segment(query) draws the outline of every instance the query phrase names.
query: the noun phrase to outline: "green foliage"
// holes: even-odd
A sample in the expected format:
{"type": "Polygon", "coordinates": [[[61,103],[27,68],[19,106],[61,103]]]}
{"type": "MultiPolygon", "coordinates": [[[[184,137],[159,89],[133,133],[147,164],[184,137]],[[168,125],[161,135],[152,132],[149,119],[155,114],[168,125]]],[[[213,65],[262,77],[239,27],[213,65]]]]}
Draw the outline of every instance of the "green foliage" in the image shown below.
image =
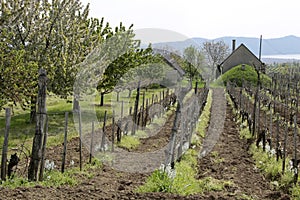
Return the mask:
{"type": "Polygon", "coordinates": [[[126,135],[124,137],[123,135],[121,142],[117,144],[120,148],[121,147],[132,150],[133,149],[137,148],[140,144],[139,138],[134,136],[126,135]]]}
{"type": "Polygon", "coordinates": [[[202,193],[212,191],[219,191],[223,190],[226,185],[231,185],[232,183],[228,181],[217,180],[211,177],[207,177],[203,179],[198,180],[195,178],[197,174],[197,154],[196,150],[189,149],[183,156],[180,162],[175,164],[175,169],[176,173],[175,177],[169,177],[168,173],[160,170],[156,170],[149,176],[144,185],[140,186],[137,190],[139,192],[167,192],[172,193],[179,194],[184,196],[198,193],[202,193]]]}
{"type": "MultiPolygon", "coordinates": [[[[203,111],[198,121],[199,121],[196,126],[196,134],[192,135],[195,137],[194,135],[198,135],[203,138],[205,137],[206,129],[207,129],[210,118],[210,113],[212,101],[212,91],[210,90],[208,94],[207,101],[203,111]]],[[[193,138],[192,143],[195,144],[197,142],[193,138]]]]}
{"type": "Polygon", "coordinates": [[[84,167],[87,172],[89,169],[99,169],[103,168],[103,164],[100,160],[96,158],[92,158],[92,159],[91,163],[86,164],[84,167]]]}
{"type": "Polygon", "coordinates": [[[211,156],[215,159],[213,160],[215,164],[218,164],[224,162],[224,158],[222,158],[220,157],[218,152],[216,151],[212,151],[211,154],[211,156]]]}
{"type": "MultiPolygon", "coordinates": [[[[12,50],[8,51],[7,48],[0,56],[0,100],[1,98],[0,104],[0,108],[9,102],[10,106],[18,104],[24,109],[28,104],[28,97],[36,92],[34,88],[35,88],[35,84],[37,79],[37,73],[38,67],[35,62],[27,62],[26,59],[24,50],[12,50]]],[[[0,49],[4,49],[5,45],[0,41],[0,49]]]]}
{"type": "MultiPolygon", "coordinates": [[[[257,168],[261,170],[265,175],[267,178],[271,180],[276,182],[277,184],[276,186],[283,189],[292,187],[291,186],[293,181],[293,174],[289,169],[289,165],[287,161],[286,164],[285,168],[287,169],[283,175],[282,172],[282,162],[281,158],[277,163],[275,156],[270,156],[270,154],[263,151],[261,148],[259,149],[256,148],[255,144],[251,144],[250,151],[253,155],[257,168]]],[[[289,160],[289,157],[285,159],[289,160]]]]}
{"type": "Polygon", "coordinates": [[[46,171],[44,175],[44,180],[46,180],[41,183],[44,186],[58,186],[65,185],[74,186],[78,184],[78,180],[75,177],[75,170],[78,171],[78,169],[70,169],[72,170],[68,170],[64,173],[59,172],[61,171],[56,170],[46,171]]]}
{"type": "Polygon", "coordinates": [[[295,186],[291,188],[290,189],[292,198],[296,200],[298,200],[300,197],[300,186],[298,185],[295,186]]]}
{"type": "Polygon", "coordinates": [[[240,131],[240,138],[243,139],[251,139],[252,138],[252,134],[250,132],[248,128],[248,126],[247,122],[244,122],[245,123],[241,125],[245,127],[244,129],[243,127],[240,131]],[[246,123],[247,125],[244,124],[246,123]]]}
{"type": "Polygon", "coordinates": [[[22,177],[18,178],[20,177],[14,177],[16,178],[5,180],[7,181],[2,181],[2,182],[1,186],[6,187],[13,189],[19,187],[34,187],[36,184],[34,182],[30,182],[26,179],[22,177]]]}
{"type": "MultiPolygon", "coordinates": [[[[54,0],[36,1],[26,0],[22,1],[16,0],[3,0],[1,3],[0,28],[0,89],[0,108],[7,102],[19,103],[24,107],[28,106],[32,96],[36,93],[37,83],[37,69],[42,68],[46,69],[48,81],[47,90],[64,97],[73,92],[73,87],[78,68],[74,67],[83,60],[93,49],[107,38],[111,37],[114,33],[108,23],[104,24],[103,18],[99,20],[95,18],[88,18],[89,6],[83,7],[80,1],[74,0],[54,0]]],[[[125,31],[119,30],[116,27],[116,31],[125,31]]]]}
{"type": "Polygon", "coordinates": [[[95,174],[96,173],[92,170],[99,170],[103,167],[103,163],[101,162],[97,159],[93,158],[91,163],[84,165],[82,172],[78,167],[76,167],[68,169],[63,173],[62,173],[58,170],[46,170],[44,173],[44,177],[43,181],[39,182],[31,182],[26,179],[22,177],[14,177],[5,181],[2,182],[2,186],[5,187],[11,188],[13,189],[19,187],[33,187],[37,185],[39,185],[49,187],[56,187],[64,185],[72,186],[76,186],[77,185],[81,182],[83,178],[88,178],[88,179],[92,178],[95,174]]]}
{"type": "MultiPolygon", "coordinates": [[[[145,49],[140,49],[140,41],[134,39],[135,35],[130,27],[128,31],[128,36],[130,39],[130,43],[127,44],[129,49],[128,51],[119,57],[110,64],[105,71],[102,78],[98,84],[97,88],[100,93],[105,94],[112,92],[116,85],[122,86],[124,87],[119,88],[120,90],[129,89],[135,89],[137,86],[137,81],[136,77],[139,73],[139,71],[145,73],[147,69],[139,67],[152,62],[157,62],[156,57],[152,55],[152,50],[151,46],[145,49]],[[131,73],[128,71],[131,69],[137,68],[138,66],[140,70],[138,71],[136,70],[131,73]],[[123,77],[123,81],[121,78],[123,77]],[[122,81],[124,82],[122,85],[122,81]],[[131,80],[131,84],[129,83],[131,80]]],[[[123,27],[119,29],[125,29],[125,27],[123,27]]],[[[153,71],[154,68],[149,68],[153,71]]],[[[157,74],[159,73],[154,73],[157,74]]]]}
{"type": "Polygon", "coordinates": [[[155,170],[147,179],[146,183],[138,188],[137,191],[138,192],[142,193],[149,192],[169,192],[169,194],[172,190],[171,189],[173,180],[167,175],[167,173],[160,170],[155,170]]]}
{"type": "MultiPolygon", "coordinates": [[[[242,69],[242,65],[237,65],[239,66],[234,67],[218,78],[215,82],[216,85],[226,85],[228,81],[235,82],[240,88],[242,85],[242,81],[246,81],[251,83],[252,85],[256,86],[257,84],[257,80],[258,80],[256,71],[255,70],[252,66],[246,65],[244,70],[242,69]]],[[[261,83],[266,86],[270,85],[271,81],[271,79],[267,76],[266,75],[261,73],[260,75],[261,77],[261,83]]]]}
{"type": "Polygon", "coordinates": [[[197,48],[193,46],[190,46],[186,48],[185,47],[183,55],[184,61],[182,64],[184,70],[185,70],[187,76],[191,84],[194,79],[202,79],[201,74],[203,72],[204,60],[205,59],[203,54],[197,48]]]}

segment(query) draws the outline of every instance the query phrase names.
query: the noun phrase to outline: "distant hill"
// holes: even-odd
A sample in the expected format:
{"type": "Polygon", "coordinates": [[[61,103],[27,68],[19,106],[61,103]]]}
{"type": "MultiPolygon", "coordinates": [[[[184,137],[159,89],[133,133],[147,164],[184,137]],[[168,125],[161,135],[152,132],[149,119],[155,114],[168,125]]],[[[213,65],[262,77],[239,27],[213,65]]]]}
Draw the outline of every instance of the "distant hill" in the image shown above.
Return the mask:
{"type": "MultiPolygon", "coordinates": [[[[268,55],[276,55],[281,54],[279,55],[294,54],[300,54],[300,37],[291,35],[285,37],[269,39],[263,39],[262,46],[262,56],[266,57],[268,55]]],[[[214,41],[218,41],[222,40],[232,49],[232,40],[235,39],[236,41],[236,48],[242,43],[246,45],[254,54],[258,56],[259,52],[259,38],[243,37],[237,37],[228,36],[214,39],[214,41]]],[[[212,41],[204,38],[193,38],[183,41],[174,42],[156,43],[151,46],[158,48],[162,48],[167,47],[182,52],[187,46],[193,45],[200,48],[205,41],[212,41]]]]}

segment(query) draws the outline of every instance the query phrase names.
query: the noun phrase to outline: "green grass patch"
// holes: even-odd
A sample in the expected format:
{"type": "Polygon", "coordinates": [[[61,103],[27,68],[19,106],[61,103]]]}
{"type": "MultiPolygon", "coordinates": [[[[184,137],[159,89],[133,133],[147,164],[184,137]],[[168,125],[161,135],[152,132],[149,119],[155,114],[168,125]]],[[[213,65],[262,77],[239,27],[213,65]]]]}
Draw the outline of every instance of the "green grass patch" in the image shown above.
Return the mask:
{"type": "Polygon", "coordinates": [[[198,122],[196,126],[196,134],[193,134],[192,143],[193,144],[197,144],[197,141],[200,141],[197,138],[197,136],[201,136],[199,137],[203,138],[205,137],[206,129],[207,129],[210,118],[210,114],[212,102],[212,91],[210,90],[207,97],[207,101],[202,113],[199,118],[198,122]]]}
{"type": "Polygon", "coordinates": [[[138,147],[140,144],[139,138],[135,136],[128,135],[124,135],[122,138],[121,142],[116,145],[119,147],[125,148],[131,150],[132,150],[138,147]]]}
{"type": "Polygon", "coordinates": [[[180,162],[175,164],[175,172],[171,173],[174,176],[170,176],[170,172],[168,170],[164,171],[160,169],[156,170],[152,175],[148,177],[146,183],[138,188],[137,191],[142,193],[147,192],[165,192],[179,194],[184,196],[198,193],[202,194],[206,192],[213,191],[222,191],[226,185],[230,185],[233,184],[229,181],[218,180],[211,177],[207,177],[199,180],[195,178],[197,174],[197,150],[189,149],[183,156],[180,162]]]}
{"type": "MultiPolygon", "coordinates": [[[[245,69],[243,71],[242,66],[243,65],[239,65],[235,67],[234,67],[222,75],[213,83],[211,84],[214,86],[222,86],[226,85],[228,81],[232,82],[236,82],[239,87],[243,86],[242,85],[242,82],[245,81],[249,82],[253,85],[256,86],[257,84],[257,80],[258,80],[256,71],[255,71],[254,67],[253,67],[249,65],[245,65],[245,69]]],[[[266,75],[261,73],[261,77],[262,85],[268,86],[271,82],[271,78],[266,75]]]]}
{"type": "Polygon", "coordinates": [[[98,160],[94,158],[93,158],[92,162],[88,164],[84,165],[82,172],[78,167],[76,167],[67,169],[64,173],[62,173],[58,170],[46,170],[45,168],[44,177],[44,181],[30,182],[26,179],[28,178],[20,177],[14,177],[5,181],[2,181],[2,182],[1,186],[9,188],[14,189],[18,187],[33,187],[37,185],[45,186],[50,187],[56,187],[64,185],[73,186],[80,184],[83,179],[86,178],[90,179],[95,176],[95,172],[92,170],[100,170],[103,166],[103,164],[98,160]]]}
{"type": "MultiPolygon", "coordinates": [[[[57,145],[62,143],[64,138],[65,120],[65,112],[69,112],[68,127],[68,140],[79,135],[74,123],[72,111],[72,98],[71,96],[66,99],[63,99],[50,93],[47,97],[47,110],[49,122],[48,131],[48,138],[47,145],[48,147],[57,145]]],[[[134,105],[136,90],[131,92],[131,97],[128,97],[128,91],[119,94],[119,102],[116,101],[116,93],[112,93],[105,95],[104,107],[99,106],[100,97],[97,93],[90,101],[83,101],[82,109],[85,117],[82,120],[83,134],[91,132],[91,117],[94,117],[93,113],[96,113],[96,118],[100,123],[100,127],[102,127],[104,115],[104,112],[107,111],[107,125],[111,124],[112,110],[113,108],[117,109],[120,107],[112,107],[112,105],[121,105],[121,101],[128,102],[128,106],[124,110],[124,115],[127,115],[129,111],[129,107],[134,105]]],[[[30,124],[30,110],[21,110],[20,106],[14,106],[13,109],[14,113],[11,118],[11,124],[9,136],[9,150],[8,154],[13,153],[12,149],[21,148],[22,143],[31,151],[32,139],[35,133],[35,129],[36,123],[30,124]]],[[[145,91],[145,98],[151,100],[153,94],[159,98],[164,90],[166,96],[166,89],[160,88],[158,89],[142,89],[141,94],[145,91]]],[[[5,117],[4,109],[0,113],[0,143],[2,146],[4,139],[5,117]]],[[[142,104],[142,95],[139,103],[142,104]]]]}

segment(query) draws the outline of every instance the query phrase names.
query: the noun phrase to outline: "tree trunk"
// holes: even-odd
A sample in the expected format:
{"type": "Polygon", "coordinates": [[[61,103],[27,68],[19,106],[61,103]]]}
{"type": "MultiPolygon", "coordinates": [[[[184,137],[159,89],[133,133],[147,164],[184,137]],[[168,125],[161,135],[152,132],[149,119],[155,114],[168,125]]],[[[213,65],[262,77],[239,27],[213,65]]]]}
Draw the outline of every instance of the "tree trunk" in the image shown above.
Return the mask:
{"type": "Polygon", "coordinates": [[[36,109],[37,97],[34,95],[32,95],[31,98],[31,104],[30,119],[30,123],[32,123],[36,122],[36,109]]]}
{"type": "Polygon", "coordinates": [[[11,110],[10,108],[6,108],[5,112],[6,120],[5,133],[4,137],[4,141],[2,151],[1,169],[1,180],[6,180],[7,163],[7,159],[8,143],[8,139],[10,126],[11,116],[11,110]]]}
{"type": "Polygon", "coordinates": [[[104,106],[104,96],[105,94],[104,93],[100,93],[101,98],[100,99],[100,106],[104,106]]]}
{"type": "Polygon", "coordinates": [[[74,95],[73,100],[73,110],[74,112],[78,112],[79,110],[79,105],[78,96],[80,95],[74,95]]]}
{"type": "Polygon", "coordinates": [[[131,89],[127,89],[129,90],[128,97],[128,98],[132,98],[131,97],[132,90],[131,89]]]}
{"type": "Polygon", "coordinates": [[[44,134],[44,130],[46,118],[46,87],[47,78],[46,75],[46,71],[42,69],[39,70],[38,89],[38,109],[36,126],[35,135],[33,141],[32,150],[29,167],[28,172],[28,180],[30,181],[34,181],[38,180],[38,171],[40,163],[42,156],[42,150],[44,134]]]}
{"type": "Polygon", "coordinates": [[[119,93],[121,92],[117,92],[117,102],[119,102],[119,93]]]}

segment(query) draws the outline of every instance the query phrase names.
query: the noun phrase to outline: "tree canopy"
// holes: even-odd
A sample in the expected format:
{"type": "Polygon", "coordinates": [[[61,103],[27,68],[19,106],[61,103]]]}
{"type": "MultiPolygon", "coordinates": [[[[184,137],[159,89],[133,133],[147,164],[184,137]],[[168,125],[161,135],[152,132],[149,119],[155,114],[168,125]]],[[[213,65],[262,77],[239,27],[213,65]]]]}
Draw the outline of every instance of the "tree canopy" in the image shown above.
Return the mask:
{"type": "Polygon", "coordinates": [[[207,60],[211,70],[210,71],[211,77],[209,78],[213,80],[215,79],[216,65],[222,62],[229,54],[229,49],[228,45],[225,44],[224,41],[208,41],[203,44],[203,52],[205,53],[206,57],[207,60]]]}
{"type": "Polygon", "coordinates": [[[89,4],[84,8],[79,0],[47,0],[39,1],[25,0],[21,1],[17,0],[1,0],[0,21],[0,58],[1,83],[0,108],[4,104],[8,102],[20,103],[24,108],[36,94],[37,82],[37,69],[42,68],[47,69],[48,79],[48,91],[52,92],[63,97],[65,97],[72,92],[74,80],[77,72],[76,64],[82,61],[91,51],[96,46],[106,38],[111,36],[114,33],[107,22],[105,26],[103,20],[88,17],[89,9],[89,4]]]}
{"type": "Polygon", "coordinates": [[[189,79],[190,83],[196,78],[202,77],[201,76],[202,71],[203,73],[204,61],[204,56],[200,50],[193,46],[190,46],[184,49],[183,57],[186,61],[186,64],[184,65],[184,69],[189,79]]]}

